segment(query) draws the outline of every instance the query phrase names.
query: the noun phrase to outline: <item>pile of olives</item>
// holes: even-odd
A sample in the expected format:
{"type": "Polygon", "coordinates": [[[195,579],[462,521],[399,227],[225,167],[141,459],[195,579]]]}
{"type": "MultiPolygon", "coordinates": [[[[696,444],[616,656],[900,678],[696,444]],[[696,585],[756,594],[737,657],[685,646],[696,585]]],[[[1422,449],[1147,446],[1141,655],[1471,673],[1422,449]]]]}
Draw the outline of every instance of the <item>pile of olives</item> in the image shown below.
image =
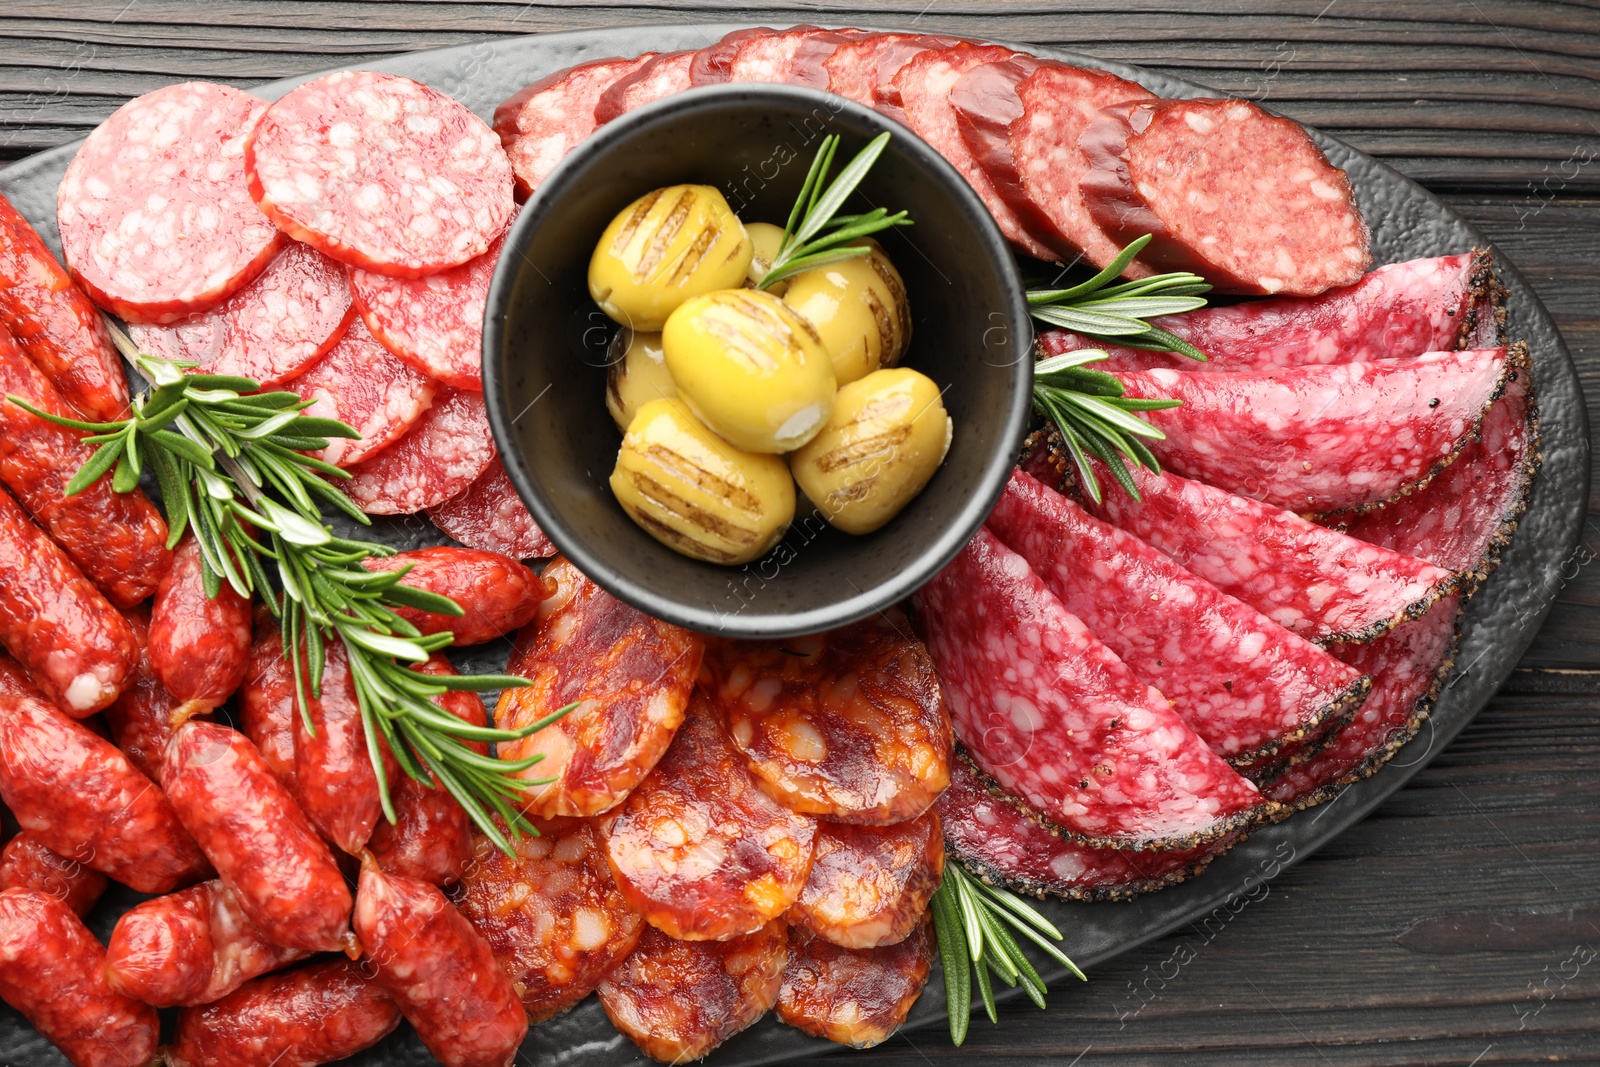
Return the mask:
{"type": "Polygon", "coordinates": [[[868,238],[869,253],[797,273],[765,289],[758,288],[778,253],[784,230],[766,223],[743,224],[717,189],[701,185],[678,185],[656,190],[631,203],[606,228],[590,260],[589,294],[622,329],[613,340],[606,397],[608,409],[624,436],[609,486],[634,522],[665,545],[697,559],[736,566],[760,558],[780,541],[796,514],[796,483],[829,524],[850,534],[867,534],[884,525],[927,485],[948,451],[953,428],[934,381],[898,364],[908,345],[912,325],[903,282],[884,251],[868,238]]]}

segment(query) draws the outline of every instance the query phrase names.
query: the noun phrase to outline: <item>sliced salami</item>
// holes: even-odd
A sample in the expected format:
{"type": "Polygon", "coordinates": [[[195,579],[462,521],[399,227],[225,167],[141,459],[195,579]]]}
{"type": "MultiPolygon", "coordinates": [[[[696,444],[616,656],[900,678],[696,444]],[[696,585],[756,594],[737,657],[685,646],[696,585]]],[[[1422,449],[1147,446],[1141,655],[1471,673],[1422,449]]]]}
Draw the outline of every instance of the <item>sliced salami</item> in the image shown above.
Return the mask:
{"type": "Polygon", "coordinates": [[[817,832],[814,865],[799,898],[786,915],[790,924],[845,948],[866,949],[895,944],[909,936],[921,922],[944,872],[944,848],[938,816],[931,810],[916,819],[883,828],[821,823],[817,832]]]}
{"type": "Polygon", "coordinates": [[[375,340],[361,321],[353,320],[337,344],[303,374],[284,383],[283,387],[314,403],[305,413],[344,421],[362,435],[359,439],[330,438],[328,448],[312,454],[339,467],[352,467],[397,441],[417,423],[434,403],[437,388],[431,380],[400,361],[375,340]]]}
{"type": "Polygon", "coordinates": [[[446,385],[482,391],[481,360],[482,325],[490,281],[504,242],[504,235],[497,237],[486,252],[463,265],[420,279],[402,279],[357,269],[350,271],[350,285],[356,305],[370,333],[395,355],[415,369],[446,385]]]}
{"type": "Polygon", "coordinates": [[[352,479],[340,485],[351,499],[368,514],[411,514],[458,496],[482,473],[496,454],[481,393],[440,386],[434,402],[411,429],[395,443],[351,468],[352,479]]]}
{"type": "Polygon", "coordinates": [[[827,89],[828,77],[822,61],[846,38],[839,34],[813,26],[799,25],[782,32],[750,37],[741,41],[727,67],[727,82],[782,83],[804,85],[812,88],[827,89]]]}
{"type": "Polygon", "coordinates": [[[580,705],[557,722],[519,741],[499,745],[504,759],[544,758],[524,774],[531,780],[554,779],[528,788],[523,799],[524,810],[538,817],[595,815],[615,807],[641,782],[667,751],[687,709],[704,651],[704,640],[697,634],[653,618],[612,597],[561,556],[546,566],[541,577],[549,594],[540,604],[537,619],[521,631],[507,669],[533,682],[529,687],[505,690],[496,709],[495,722],[508,730],[524,727],[576,701],[580,705]]]}
{"type": "Polygon", "coordinates": [[[1173,885],[1199,873],[1215,857],[1227,851],[1240,837],[1237,833],[1193,849],[1151,852],[1088,847],[1044,822],[1032,808],[1003,792],[979,772],[965,753],[958,753],[952,772],[951,786],[939,799],[938,810],[949,854],[984,881],[1038,897],[1055,896],[1077,900],[1116,900],[1173,885]]]}
{"type": "MultiPolygon", "coordinates": [[[[870,108],[893,109],[899,105],[893,82],[894,77],[909,59],[923,51],[948,48],[964,42],[959,38],[945,35],[908,33],[865,34],[841,44],[823,64],[829,76],[828,90],[870,108]]],[[[887,113],[899,115],[888,109],[887,113]]]]}
{"type": "Polygon", "coordinates": [[[449,536],[469,547],[497,552],[515,559],[543,558],[555,555],[555,546],[539,527],[513,486],[498,456],[462,494],[427,510],[428,517],[449,536]]]}
{"type": "Polygon", "coordinates": [[[1458,627],[1460,598],[1452,596],[1439,600],[1422,618],[1403,624],[1373,642],[1332,647],[1338,655],[1375,678],[1374,691],[1356,717],[1311,758],[1291,768],[1264,788],[1269,796],[1297,810],[1331,799],[1345,785],[1370,775],[1415,734],[1428,714],[1452,662],[1458,627]]]}
{"type": "Polygon", "coordinates": [[[589,136],[596,127],[596,107],[602,94],[616,82],[639,69],[656,54],[650,52],[637,58],[609,58],[592,61],[551,75],[532,83],[497,106],[492,123],[512,164],[517,194],[525,198],[538,188],[572,148],[589,136]]]}
{"type": "MultiPolygon", "coordinates": [[[[1000,194],[995,185],[979,165],[962,137],[950,99],[951,89],[966,72],[979,65],[1011,58],[1015,53],[1001,46],[975,46],[964,42],[949,48],[923,51],[909,58],[895,75],[892,84],[907,125],[931,145],[961,173],[986,206],[1005,237],[1025,253],[1041,260],[1059,260],[1065,250],[1051,247],[1047,239],[1055,234],[1033,233],[1000,194]]],[[[893,107],[893,98],[884,101],[893,107]]]]}
{"type": "Polygon", "coordinates": [[[1062,330],[1047,330],[1039,339],[1047,356],[1091,347],[1108,352],[1111,359],[1095,366],[1111,371],[1165,366],[1190,371],[1270,371],[1312,365],[1404,358],[1429,352],[1496,346],[1497,294],[1490,251],[1479,248],[1469,252],[1377,267],[1352,285],[1340,287],[1314,297],[1280,297],[1204,308],[1180,315],[1155,317],[1149,321],[1197,347],[1209,357],[1204,364],[1173,354],[1128,349],[1062,330]],[[1478,340],[1485,326],[1489,337],[1478,340]]]}
{"type": "Polygon", "coordinates": [[[799,896],[812,866],[816,823],[810,818],[787,810],[758,789],[704,697],[698,694],[671,748],[649,777],[614,811],[600,821],[608,858],[624,896],[654,927],[677,939],[720,941],[755,933],[789,909],[799,896]]]}
{"type": "Polygon", "coordinates": [[[165,359],[196,362],[198,372],[247,377],[266,387],[278,386],[307,370],[339,341],[354,314],[343,267],[308,245],[290,241],[258,277],[220,304],[167,325],[131,324],[128,333],[143,352],[165,359]]]}
{"type": "Polygon", "coordinates": [[[723,942],[696,942],[676,940],[654,929],[646,929],[636,950],[599,985],[599,1000],[612,1024],[649,1056],[661,1062],[679,1064],[701,1059],[730,1037],[754,1023],[776,1004],[787,955],[787,927],[777,918],[755,932],[723,942]]]}
{"type": "Polygon", "coordinates": [[[1078,505],[1018,471],[988,521],[989,530],[1025,558],[1067,610],[1080,618],[1141,680],[1157,687],[1187,724],[1218,754],[1237,766],[1254,763],[1314,733],[1329,719],[1347,715],[1365,698],[1372,680],[1181,567],[1171,558],[1128,533],[1088,515],[1078,505]]]}
{"type": "Polygon", "coordinates": [[[824,634],[777,641],[715,641],[707,648],[706,690],[723,716],[729,735],[764,790],[790,809],[848,823],[884,825],[914,818],[929,809],[947,783],[952,734],[937,673],[926,649],[898,610],[890,611],[824,634]]]}
{"type": "Polygon", "coordinates": [[[1158,691],[1141,682],[1061,604],[1022,558],[982,529],[950,565],[914,596],[920,624],[943,683],[955,731],[985,771],[1089,844],[1119,848],[1172,850],[1192,848],[1232,833],[1273,811],[1253,786],[1207,748],[1158,691]]]}
{"type": "Polygon", "coordinates": [[[170,322],[213,305],[253,279],[274,257],[283,238],[276,227],[255,208],[246,184],[246,143],[268,106],[265,101],[229,86],[186,81],[131,99],[87,137],[64,174],[57,193],[58,221],[66,266],[98,304],[132,322],[170,322]]]}
{"type": "Polygon", "coordinates": [[[936,948],[931,917],[923,918],[908,937],[892,945],[867,949],[848,949],[792,928],[776,1009],[781,1021],[806,1033],[855,1048],[869,1048],[882,1043],[898,1029],[921,994],[931,972],[936,948]]]}
{"type": "Polygon", "coordinates": [[[734,61],[742,48],[767,38],[779,36],[778,31],[768,27],[751,27],[732,31],[714,43],[696,51],[690,66],[691,86],[723,83],[730,80],[734,61]]]}
{"type": "Polygon", "coordinates": [[[647,924],[619,892],[606,860],[603,844],[591,821],[583,820],[536,837],[524,835],[514,840],[515,857],[509,857],[484,836],[476,838],[473,862],[469,864],[456,897],[457,906],[489,945],[511,980],[531,1021],[537,1023],[561,1014],[588,995],[636,946],[647,924]]]}
{"type": "Polygon", "coordinates": [[[1502,392],[1509,366],[1504,349],[1425,354],[1411,359],[1310,366],[1280,371],[1209,374],[1173,370],[1125,371],[1118,375],[1130,397],[1175,397],[1182,407],[1148,413],[1151,422],[1167,436],[1150,444],[1153,452],[1177,473],[1296,512],[1326,513],[1370,508],[1418,489],[1454,459],[1477,430],[1490,405],[1502,392]]]}
{"type": "Polygon", "coordinates": [[[1107,107],[1081,134],[1078,143],[1092,167],[1079,183],[1092,216],[1120,246],[1148,233],[1155,237],[1140,255],[1150,266],[1200,273],[1221,292],[1310,295],[1357,282],[1372,261],[1368,231],[1345,172],[1332,166],[1300,124],[1268,114],[1250,102],[1231,99],[1129,101],[1107,107]]]}
{"type": "Polygon", "coordinates": [[[690,69],[696,53],[693,49],[656,55],[606,86],[594,105],[594,119],[596,126],[602,125],[629,111],[687,89],[691,87],[690,69]]]}
{"type": "Polygon", "coordinates": [[[464,263],[484,253],[508,223],[513,210],[511,165],[491,129],[461,103],[423,84],[396,75],[365,71],[340,71],[305,82],[269,106],[244,149],[249,191],[260,210],[280,228],[343,263],[402,277],[421,277],[464,263]]]}
{"type": "MultiPolygon", "coordinates": [[[[1110,74],[1022,56],[974,66],[954,84],[949,98],[967,147],[1001,198],[1032,231],[1042,237],[1056,250],[1084,259],[1098,269],[1110,263],[1122,249],[1092,217],[1078,184],[1090,165],[1077,143],[1079,134],[1097,117],[1100,108],[1121,102],[1155,98],[1143,87],[1110,74]]],[[[1141,263],[1125,272],[1132,278],[1152,273],[1141,263]]]]}
{"type": "Polygon", "coordinates": [[[1156,474],[1137,467],[1132,473],[1141,498],[1137,502],[1125,493],[1109,493],[1096,510],[1104,518],[1175,559],[1181,565],[1295,633],[1318,644],[1370,640],[1404,620],[1421,616],[1438,598],[1452,591],[1456,581],[1450,572],[1425,561],[1367,543],[1311,523],[1294,514],[1167,472],[1156,474]]]}

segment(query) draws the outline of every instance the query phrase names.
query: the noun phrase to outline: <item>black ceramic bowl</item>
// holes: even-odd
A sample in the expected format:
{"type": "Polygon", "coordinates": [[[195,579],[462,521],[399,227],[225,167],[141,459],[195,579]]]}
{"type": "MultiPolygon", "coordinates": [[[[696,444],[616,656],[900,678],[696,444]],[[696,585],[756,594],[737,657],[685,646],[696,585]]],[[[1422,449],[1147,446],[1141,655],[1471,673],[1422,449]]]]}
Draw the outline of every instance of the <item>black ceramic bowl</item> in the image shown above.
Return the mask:
{"type": "Polygon", "coordinates": [[[1003,488],[1026,424],[1031,383],[1030,328],[1015,263],[986,209],[956,171],[913,133],[873,111],[821,92],[786,85],[709,86],[665,99],[614,120],[573,151],[530,199],[511,231],[490,286],[484,334],[483,374],[490,423],[510,478],[545,532],[571,561],[606,590],[652,615],[699,630],[746,637],[779,637],[819,631],[862,618],[905,597],[949,562],[980,525],[1003,488]],[[884,129],[894,134],[846,213],[878,205],[909,211],[916,225],[879,236],[906,283],[915,328],[904,362],[940,384],[955,429],[947,460],[924,491],[883,529],[856,537],[828,528],[802,496],[789,534],[765,559],[740,567],[725,567],[685,558],[655,541],[628,518],[607,486],[622,437],[604,407],[607,347],[616,327],[588,298],[587,263],[603,229],[624,206],[654,188],[679,183],[715,184],[743,220],[784,223],[823,135],[841,136],[834,172],[884,129]]]}

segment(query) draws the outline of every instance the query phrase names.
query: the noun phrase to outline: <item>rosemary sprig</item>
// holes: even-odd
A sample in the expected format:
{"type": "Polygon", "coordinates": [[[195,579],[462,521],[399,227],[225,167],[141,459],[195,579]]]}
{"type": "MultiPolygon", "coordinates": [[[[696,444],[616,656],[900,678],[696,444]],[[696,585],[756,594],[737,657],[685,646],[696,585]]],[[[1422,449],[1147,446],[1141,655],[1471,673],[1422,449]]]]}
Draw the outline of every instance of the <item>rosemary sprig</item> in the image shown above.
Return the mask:
{"type": "Polygon", "coordinates": [[[1170,399],[1145,399],[1125,397],[1123,384],[1111,374],[1089,368],[1089,364],[1110,358],[1103,350],[1084,349],[1047,358],[1035,364],[1033,392],[1034,409],[1055,424],[1062,437],[1075,466],[1081,486],[1097,504],[1102,500],[1101,487],[1088,457],[1097,457],[1103,462],[1119,485],[1137,501],[1139,494],[1127,466],[1128,460],[1159,473],[1159,461],[1141,439],[1162,440],[1166,434],[1135,413],[1181,406],[1181,401],[1170,399]]]}
{"type": "Polygon", "coordinates": [[[998,1022],[991,975],[1013,987],[1020,984],[1030,999],[1041,1009],[1045,1007],[1046,985],[1022,950],[1015,934],[1020,934],[1084,981],[1087,976],[1052,942],[1063,940],[1060,931],[1013,892],[989,886],[970,875],[957,862],[946,865],[944,879],[931,902],[947,994],[947,1009],[952,1043],[959,1046],[966,1040],[970,1019],[974,976],[989,1021],[998,1022]]]}
{"type": "Polygon", "coordinates": [[[510,844],[491,816],[498,813],[515,834],[534,830],[511,801],[531,783],[515,776],[540,759],[502,760],[478,754],[465,741],[514,741],[545,727],[571,708],[516,730],[469,726],[438,707],[432,699],[451,690],[483,691],[528,685],[514,675],[424,675],[401,664],[423,662],[453,640],[448,632],[425,636],[394,610],[403,606],[458,617],[462,607],[445,597],[402,584],[407,569],[373,573],[361,565],[367,557],[393,555],[395,550],[379,543],[337,536],[321,515],[324,503],[364,525],[371,522],[329,479],[349,478],[347,472],[306,454],[326,447],[331,437],[360,437],[348,424],[303,414],[309,403],[291,392],[259,392],[258,382],[242,377],[184,373],[193,365],[143,355],[116,325],[108,324],[114,343],[149,387],[132,401],[130,418],[110,423],[91,423],[47,414],[15,395],[9,400],[51,422],[88,433],[93,454],[67,485],[68,494],[81,491],[111,470],[114,489],[130,492],[148,469],[162,491],[171,547],[192,527],[202,555],[205,591],[215,597],[224,580],[244,597],[259,596],[280,621],[285,652],[292,662],[298,704],[310,727],[308,698],[319,697],[328,641],[338,640],[346,651],[386,817],[396,817],[384,774],[382,748],[385,744],[405,773],[431,787],[430,774],[461,803],[479,829],[509,853],[510,844]]]}
{"type": "Polygon", "coordinates": [[[872,139],[824,190],[840,140],[836,134],[824,138],[807,174],[785,227],[784,238],[769,270],[756,287],[766,289],[777,282],[806,270],[869,254],[870,248],[845,245],[888,228],[913,224],[905,210],[891,215],[882,206],[860,215],[835,216],[881,155],[891,136],[887,130],[872,139]]]}
{"type": "Polygon", "coordinates": [[[1201,276],[1186,272],[1163,274],[1111,286],[1152,238],[1148,233],[1127,245],[1118,256],[1091,279],[1066,289],[1030,290],[1026,295],[1030,313],[1035,319],[1099,340],[1142,350],[1173,352],[1203,362],[1208,357],[1196,347],[1164,329],[1149,325],[1148,318],[1194,311],[1207,303],[1203,295],[1212,288],[1201,276]]]}

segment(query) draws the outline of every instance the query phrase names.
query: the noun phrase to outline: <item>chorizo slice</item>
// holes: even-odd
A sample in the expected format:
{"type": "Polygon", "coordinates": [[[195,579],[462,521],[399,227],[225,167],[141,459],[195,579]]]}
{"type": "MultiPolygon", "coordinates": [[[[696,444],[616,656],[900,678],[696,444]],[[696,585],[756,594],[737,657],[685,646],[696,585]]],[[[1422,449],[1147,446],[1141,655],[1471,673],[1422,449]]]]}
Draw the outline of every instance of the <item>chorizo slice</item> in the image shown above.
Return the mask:
{"type": "Polygon", "coordinates": [[[376,966],[376,982],[390,994],[429,1051],[446,1067],[509,1067],[530,1025],[515,991],[487,943],[434,885],[416,879],[382,873],[369,852],[364,858],[352,922],[367,958],[376,966]]]}
{"type": "Polygon", "coordinates": [[[395,611],[425,634],[449,631],[456,645],[477,645],[513,634],[533,618],[545,593],[538,577],[526,565],[497,552],[450,546],[437,546],[366,559],[363,565],[369,570],[387,572],[409,567],[402,584],[451,598],[465,611],[462,616],[451,616],[405,607],[395,611]]]}
{"type": "Polygon", "coordinates": [[[784,969],[776,1009],[781,1021],[806,1033],[858,1049],[878,1045],[892,1035],[906,1019],[929,978],[935,953],[931,916],[925,915],[905,938],[892,945],[863,949],[844,948],[803,931],[791,929],[788,960],[784,969]]]}
{"type": "Polygon", "coordinates": [[[624,896],[656,927],[674,937],[692,940],[721,940],[753,933],[786,911],[799,896],[812,866],[816,825],[812,819],[783,807],[758,788],[737,751],[729,742],[704,697],[697,695],[685,724],[661,763],[618,809],[600,821],[609,861],[624,896]]]}
{"type": "Polygon", "coordinates": [[[233,892],[216,878],[181,891],[146,901],[121,915],[107,945],[106,973],[114,989],[156,1008],[208,1004],[232,992],[249,980],[307,957],[307,950],[278,947],[267,940],[247,917],[233,892]]]}
{"type": "Polygon", "coordinates": [[[776,1004],[787,955],[787,926],[777,918],[751,933],[722,942],[680,941],[653,928],[645,930],[635,951],[598,986],[600,1003],[614,1026],[650,1057],[666,1063],[683,1063],[699,1059],[756,1021],[776,1004]]]}
{"type": "Polygon", "coordinates": [[[154,1060],[160,1025],[155,1010],[111,989],[103,972],[104,950],[78,917],[61,900],[44,893],[12,888],[0,892],[0,999],[20,1011],[37,1030],[63,1052],[76,1067],[145,1067],[154,1060]]]}
{"type": "Polygon", "coordinates": [[[23,889],[42,893],[61,901],[78,917],[86,915],[107,888],[108,882],[105,875],[50,849],[31,833],[25,831],[13,837],[0,852],[0,889],[23,889]]]}
{"type": "Polygon", "coordinates": [[[374,1045],[398,1026],[402,1017],[396,1003],[363,971],[363,965],[348,961],[331,961],[256,979],[212,1004],[180,1011],[175,1039],[166,1051],[168,1067],[313,1067],[343,1059],[374,1045]]]}
{"type": "Polygon", "coordinates": [[[0,694],[0,794],[21,825],[52,850],[85,863],[141,893],[164,893],[209,876],[210,867],[166,795],[109,741],[34,696],[0,694]]]}
{"type": "Polygon", "coordinates": [[[150,665],[164,686],[178,700],[206,711],[219,706],[237,690],[243,679],[251,641],[251,603],[223,579],[215,597],[208,596],[204,585],[202,550],[192,533],[187,533],[174,552],[172,564],[156,590],[149,623],[148,654],[150,665]]]}
{"type": "Polygon", "coordinates": [[[942,879],[944,864],[943,840],[938,815],[933,809],[914,820],[882,828],[823,823],[817,833],[814,867],[799,898],[786,915],[791,924],[845,948],[866,949],[899,943],[917,927],[942,879]]]}
{"type": "Polygon", "coordinates": [[[780,641],[716,641],[707,648],[709,691],[726,721],[729,736],[743,754],[762,788],[791,809],[843,822],[882,825],[913,818],[930,808],[949,780],[952,729],[934,662],[901,613],[893,609],[861,622],[823,634],[780,641]]]}
{"type": "MultiPolygon", "coordinates": [[[[320,697],[311,697],[308,679],[306,715],[293,710],[295,796],[306,816],[321,834],[349,855],[356,855],[364,848],[383,813],[378,773],[370,757],[367,737],[348,656],[341,640],[327,643],[320,697]]],[[[393,781],[392,758],[385,749],[385,771],[393,781]]]]}
{"type": "Polygon", "coordinates": [[[602,839],[590,820],[575,820],[564,826],[540,826],[541,834],[514,839],[515,857],[508,857],[486,837],[477,836],[474,854],[455,897],[457,906],[487,942],[509,976],[530,1019],[536,1023],[554,1017],[582,1000],[634,949],[645,927],[643,917],[624,898],[606,861],[602,839]]]}
{"type": "Polygon", "coordinates": [[[554,778],[550,783],[531,785],[525,795],[524,810],[537,817],[594,815],[609,810],[628,796],[668,749],[687,707],[705,648],[701,636],[653,618],[610,596],[563,557],[556,557],[541,575],[550,594],[540,605],[536,621],[521,631],[508,669],[534,684],[503,692],[495,713],[496,723],[515,730],[574,702],[580,706],[557,722],[521,740],[499,746],[502,757],[514,760],[542,754],[542,761],[522,773],[528,779],[554,778]]]}

